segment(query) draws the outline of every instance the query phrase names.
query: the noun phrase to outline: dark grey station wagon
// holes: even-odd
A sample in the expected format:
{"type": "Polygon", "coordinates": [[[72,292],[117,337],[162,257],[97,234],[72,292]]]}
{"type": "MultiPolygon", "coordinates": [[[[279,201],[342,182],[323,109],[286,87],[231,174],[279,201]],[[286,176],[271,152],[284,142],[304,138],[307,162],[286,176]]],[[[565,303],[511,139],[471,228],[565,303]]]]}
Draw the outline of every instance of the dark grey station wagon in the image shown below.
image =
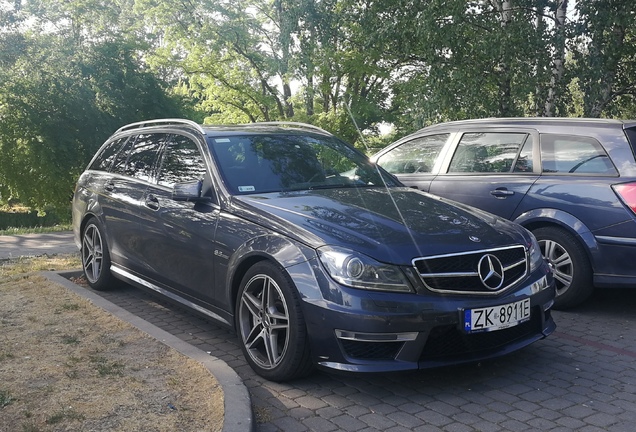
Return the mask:
{"type": "Polygon", "coordinates": [[[308,374],[314,368],[355,372],[398,371],[477,361],[508,354],[548,335],[556,328],[550,312],[555,296],[554,278],[534,236],[521,226],[479,210],[405,187],[359,152],[327,132],[308,125],[283,123],[204,127],[186,120],[168,119],[131,124],[121,128],[101,147],[78,181],[73,201],[73,220],[75,236],[89,285],[98,290],[113,288],[117,279],[154,291],[235,330],[248,363],[259,374],[271,380],[288,380],[308,374]]]}
{"type": "Polygon", "coordinates": [[[476,207],[519,223],[535,234],[546,257],[553,266],[557,287],[556,307],[565,308],[577,305],[589,297],[594,287],[636,286],[636,167],[635,155],[636,135],[636,121],[565,118],[494,118],[444,123],[425,128],[398,141],[379,152],[372,159],[409,186],[476,207]]]}

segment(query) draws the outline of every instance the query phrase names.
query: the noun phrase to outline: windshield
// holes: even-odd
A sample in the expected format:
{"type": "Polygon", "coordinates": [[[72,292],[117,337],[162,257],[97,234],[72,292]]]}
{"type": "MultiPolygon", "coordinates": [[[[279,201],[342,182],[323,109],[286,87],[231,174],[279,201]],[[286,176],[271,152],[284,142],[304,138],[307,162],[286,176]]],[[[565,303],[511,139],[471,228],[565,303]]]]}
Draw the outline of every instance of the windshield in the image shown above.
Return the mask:
{"type": "Polygon", "coordinates": [[[341,141],[334,138],[318,136],[286,134],[239,136],[210,138],[210,145],[214,159],[229,190],[234,194],[246,194],[293,191],[329,188],[387,186],[398,186],[397,181],[373,164],[363,155],[341,141]]]}

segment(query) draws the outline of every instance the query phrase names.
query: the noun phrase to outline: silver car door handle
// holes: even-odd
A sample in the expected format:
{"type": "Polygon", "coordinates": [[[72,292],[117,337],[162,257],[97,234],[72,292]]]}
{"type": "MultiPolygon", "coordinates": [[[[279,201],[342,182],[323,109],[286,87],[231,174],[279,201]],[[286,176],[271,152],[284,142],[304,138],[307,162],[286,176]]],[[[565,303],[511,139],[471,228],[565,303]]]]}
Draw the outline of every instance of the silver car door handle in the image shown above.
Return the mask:
{"type": "Polygon", "coordinates": [[[149,208],[153,210],[157,210],[160,208],[159,201],[154,195],[150,194],[145,199],[145,205],[149,208]]]}

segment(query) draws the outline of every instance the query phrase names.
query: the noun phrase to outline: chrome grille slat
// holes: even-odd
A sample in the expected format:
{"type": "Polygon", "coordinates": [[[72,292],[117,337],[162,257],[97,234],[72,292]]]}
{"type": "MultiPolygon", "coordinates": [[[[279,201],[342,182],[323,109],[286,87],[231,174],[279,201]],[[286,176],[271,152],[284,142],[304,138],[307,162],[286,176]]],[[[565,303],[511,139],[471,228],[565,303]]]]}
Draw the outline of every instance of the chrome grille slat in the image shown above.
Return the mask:
{"type": "Polygon", "coordinates": [[[426,288],[434,292],[458,294],[497,295],[513,286],[527,275],[528,269],[528,260],[526,248],[522,245],[501,248],[489,249],[470,252],[416,258],[412,262],[426,288]],[[485,256],[490,256],[491,260],[500,262],[503,281],[500,287],[496,289],[488,289],[479,274],[479,263],[485,256]]]}

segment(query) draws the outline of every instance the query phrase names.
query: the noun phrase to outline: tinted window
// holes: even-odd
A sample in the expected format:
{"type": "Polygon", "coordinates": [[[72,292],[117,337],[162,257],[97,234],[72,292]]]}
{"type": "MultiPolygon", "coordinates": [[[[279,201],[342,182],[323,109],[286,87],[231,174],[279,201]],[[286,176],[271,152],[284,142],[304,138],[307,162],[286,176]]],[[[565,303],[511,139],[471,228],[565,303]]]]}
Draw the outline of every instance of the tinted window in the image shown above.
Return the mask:
{"type": "Polygon", "coordinates": [[[418,173],[430,173],[437,157],[446,141],[448,140],[449,134],[442,134],[417,138],[411,141],[405,143],[393,149],[379,158],[377,162],[385,169],[391,173],[395,174],[418,173]]]}
{"type": "Polygon", "coordinates": [[[176,183],[198,180],[202,180],[206,172],[204,160],[195,142],[184,136],[175,136],[168,145],[162,161],[158,182],[161,185],[171,187],[176,183]]]}
{"type": "Polygon", "coordinates": [[[155,164],[157,153],[161,145],[167,138],[168,134],[143,134],[136,137],[133,145],[126,145],[122,152],[118,156],[113,167],[113,171],[117,173],[133,177],[142,180],[147,181],[151,180],[155,164]]]}
{"type": "Polygon", "coordinates": [[[88,169],[107,171],[112,164],[118,152],[122,145],[128,138],[121,138],[117,140],[112,141],[106,144],[102,150],[98,155],[88,169]]]}
{"type": "Polygon", "coordinates": [[[449,172],[454,173],[462,173],[466,172],[479,173],[493,173],[510,172],[522,146],[526,142],[528,135],[524,133],[467,133],[462,136],[452,160],[449,168],[449,172]]]}
{"type": "Polygon", "coordinates": [[[513,172],[533,172],[534,165],[533,164],[533,141],[531,136],[528,136],[524,145],[516,161],[515,162],[513,172]]]}
{"type": "Polygon", "coordinates": [[[589,137],[545,134],[541,136],[541,148],[542,168],[544,173],[584,174],[617,175],[617,172],[604,149],[596,139],[589,137]]]}
{"type": "Polygon", "coordinates": [[[631,127],[633,128],[627,128],[625,129],[625,133],[627,137],[631,147],[632,151],[633,154],[636,155],[636,150],[635,152],[636,146],[636,127],[631,127]]]}

